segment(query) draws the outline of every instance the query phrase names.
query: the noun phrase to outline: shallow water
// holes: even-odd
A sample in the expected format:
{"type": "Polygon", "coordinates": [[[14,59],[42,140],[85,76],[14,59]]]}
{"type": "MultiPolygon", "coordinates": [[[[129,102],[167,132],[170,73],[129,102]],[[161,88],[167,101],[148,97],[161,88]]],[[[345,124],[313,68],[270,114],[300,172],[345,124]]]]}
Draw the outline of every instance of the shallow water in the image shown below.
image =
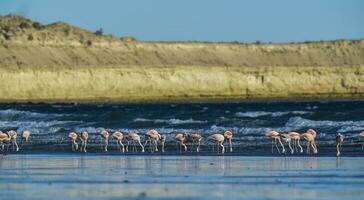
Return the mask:
{"type": "Polygon", "coordinates": [[[0,199],[54,199],[117,199],[124,197],[140,199],[149,198],[159,199],[164,198],[235,199],[233,198],[255,199],[364,199],[364,157],[345,157],[337,159],[333,157],[255,157],[233,156],[126,156],[92,155],[83,156],[66,154],[34,154],[32,155],[11,155],[0,157],[0,199]]]}

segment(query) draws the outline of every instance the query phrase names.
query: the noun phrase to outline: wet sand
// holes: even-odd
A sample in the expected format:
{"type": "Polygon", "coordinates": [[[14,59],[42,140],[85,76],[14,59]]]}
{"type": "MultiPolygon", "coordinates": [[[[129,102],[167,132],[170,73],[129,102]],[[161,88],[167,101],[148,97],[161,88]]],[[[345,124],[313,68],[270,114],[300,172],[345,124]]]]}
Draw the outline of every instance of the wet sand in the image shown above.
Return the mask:
{"type": "Polygon", "coordinates": [[[118,199],[124,197],[139,199],[149,198],[156,199],[164,198],[215,199],[290,199],[294,198],[307,199],[364,199],[364,157],[345,157],[341,158],[329,157],[256,157],[234,156],[152,156],[81,155],[61,154],[40,154],[22,155],[14,155],[0,156],[0,199],[62,199],[118,199]]]}

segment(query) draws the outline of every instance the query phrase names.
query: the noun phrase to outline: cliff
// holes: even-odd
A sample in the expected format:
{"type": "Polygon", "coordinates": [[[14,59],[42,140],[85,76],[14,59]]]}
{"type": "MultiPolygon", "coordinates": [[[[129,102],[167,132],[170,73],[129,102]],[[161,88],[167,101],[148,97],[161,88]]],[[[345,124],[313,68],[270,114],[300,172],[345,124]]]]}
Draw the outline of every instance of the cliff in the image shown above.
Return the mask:
{"type": "Polygon", "coordinates": [[[333,99],[362,98],[364,94],[364,40],[347,40],[278,44],[211,43],[205,42],[143,42],[129,37],[119,38],[109,35],[96,34],[61,22],[45,25],[21,17],[9,15],[0,17],[0,77],[3,81],[0,85],[0,102],[11,102],[29,101],[36,102],[128,102],[213,100],[300,99],[310,98],[319,99],[333,99]]]}

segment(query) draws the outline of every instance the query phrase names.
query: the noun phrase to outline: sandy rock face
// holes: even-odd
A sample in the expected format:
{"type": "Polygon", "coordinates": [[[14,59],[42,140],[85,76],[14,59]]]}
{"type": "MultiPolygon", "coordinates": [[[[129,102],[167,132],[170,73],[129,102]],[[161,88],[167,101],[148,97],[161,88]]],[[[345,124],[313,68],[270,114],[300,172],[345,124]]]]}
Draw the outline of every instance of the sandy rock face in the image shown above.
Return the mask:
{"type": "Polygon", "coordinates": [[[332,98],[336,99],[345,98],[359,98],[364,96],[364,66],[348,67],[254,67],[243,68],[239,67],[214,67],[192,66],[166,67],[140,66],[128,66],[106,67],[100,66],[96,67],[83,67],[52,69],[44,68],[12,69],[0,69],[0,79],[13,81],[4,81],[0,86],[0,99],[4,102],[24,101],[67,102],[81,101],[86,102],[128,102],[171,101],[212,100],[277,99],[332,98]]]}

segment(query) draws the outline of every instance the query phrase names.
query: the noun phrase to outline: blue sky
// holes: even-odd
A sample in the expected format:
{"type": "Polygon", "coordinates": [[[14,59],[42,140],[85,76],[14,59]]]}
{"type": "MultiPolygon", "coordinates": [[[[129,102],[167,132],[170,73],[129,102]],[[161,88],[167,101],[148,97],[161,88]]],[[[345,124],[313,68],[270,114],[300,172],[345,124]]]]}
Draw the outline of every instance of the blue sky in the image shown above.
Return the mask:
{"type": "Polygon", "coordinates": [[[57,21],[63,21],[93,31],[102,27],[105,33],[109,33],[118,36],[133,36],[140,40],[157,41],[189,41],[193,40],[208,41],[230,41],[253,42],[257,40],[268,42],[288,42],[312,40],[353,39],[364,38],[364,0],[225,0],[89,0],[0,0],[0,15],[14,13],[45,23],[49,23],[57,21]]]}

